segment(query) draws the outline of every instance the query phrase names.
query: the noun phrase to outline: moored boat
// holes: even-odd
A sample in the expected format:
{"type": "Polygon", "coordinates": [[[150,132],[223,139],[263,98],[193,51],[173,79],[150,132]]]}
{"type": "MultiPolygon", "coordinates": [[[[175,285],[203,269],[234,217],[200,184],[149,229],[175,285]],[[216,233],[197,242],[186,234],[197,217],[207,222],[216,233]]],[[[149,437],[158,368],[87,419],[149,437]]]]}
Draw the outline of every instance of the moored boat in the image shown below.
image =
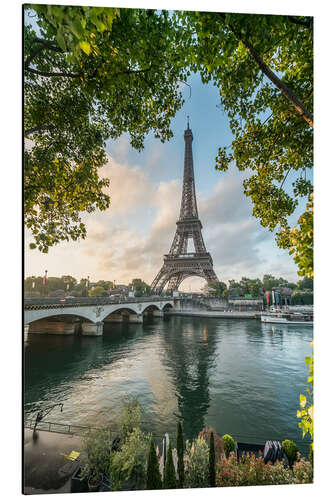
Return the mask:
{"type": "Polygon", "coordinates": [[[269,323],[289,325],[294,325],[313,326],[313,315],[308,314],[296,313],[270,312],[261,314],[261,323],[269,323]]]}

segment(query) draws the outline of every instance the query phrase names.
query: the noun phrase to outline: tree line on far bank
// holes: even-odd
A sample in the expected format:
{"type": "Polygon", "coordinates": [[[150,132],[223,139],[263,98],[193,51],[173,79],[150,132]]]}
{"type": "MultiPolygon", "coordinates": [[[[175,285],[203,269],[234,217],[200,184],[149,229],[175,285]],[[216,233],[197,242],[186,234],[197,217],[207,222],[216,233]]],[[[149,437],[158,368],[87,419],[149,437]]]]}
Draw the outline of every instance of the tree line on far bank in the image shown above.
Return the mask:
{"type": "MultiPolygon", "coordinates": [[[[102,280],[92,283],[86,278],[77,279],[69,275],[65,275],[60,277],[47,277],[46,284],[43,284],[43,277],[39,276],[35,276],[27,277],[24,282],[24,291],[26,297],[39,297],[46,296],[61,297],[68,295],[79,297],[89,296],[96,297],[109,296],[111,291],[122,293],[129,291],[133,291],[136,297],[145,296],[149,296],[151,292],[150,286],[141,279],[133,279],[128,285],[117,285],[115,281],[106,280],[102,280]]],[[[240,281],[233,280],[229,280],[229,287],[225,282],[220,282],[214,285],[211,285],[205,289],[210,295],[221,296],[227,299],[232,296],[238,296],[243,297],[251,295],[253,297],[262,297],[266,290],[270,291],[275,288],[284,289],[289,289],[289,294],[292,290],[291,299],[292,304],[313,304],[313,280],[310,278],[304,278],[295,283],[289,281],[281,277],[277,278],[269,274],[265,274],[262,280],[258,278],[253,279],[242,277],[240,281]]]]}

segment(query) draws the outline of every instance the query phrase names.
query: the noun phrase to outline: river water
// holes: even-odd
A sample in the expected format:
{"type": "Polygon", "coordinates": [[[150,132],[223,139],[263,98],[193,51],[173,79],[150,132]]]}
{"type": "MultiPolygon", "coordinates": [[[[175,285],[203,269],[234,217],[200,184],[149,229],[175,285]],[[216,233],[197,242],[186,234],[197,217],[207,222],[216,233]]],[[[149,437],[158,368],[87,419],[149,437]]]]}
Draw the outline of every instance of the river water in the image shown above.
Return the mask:
{"type": "Polygon", "coordinates": [[[63,413],[58,406],[44,420],[55,422],[91,426],[112,425],[126,395],[138,396],[145,410],[144,427],[153,433],[157,441],[166,432],[175,437],[177,421],[182,419],[185,438],[192,439],[206,425],[213,425],[219,434],[229,433],[239,441],[263,443],[268,439],[291,439],[299,441],[300,449],[305,451],[296,416],[300,393],[305,393],[308,369],[305,363],[305,356],[311,355],[312,326],[284,326],[261,324],[258,320],[198,318],[170,316],[163,318],[150,318],[142,324],[106,324],[103,337],[90,337],[29,334],[25,346],[25,374],[24,407],[26,416],[34,416],[37,410],[58,402],[64,402],[63,413]]]}

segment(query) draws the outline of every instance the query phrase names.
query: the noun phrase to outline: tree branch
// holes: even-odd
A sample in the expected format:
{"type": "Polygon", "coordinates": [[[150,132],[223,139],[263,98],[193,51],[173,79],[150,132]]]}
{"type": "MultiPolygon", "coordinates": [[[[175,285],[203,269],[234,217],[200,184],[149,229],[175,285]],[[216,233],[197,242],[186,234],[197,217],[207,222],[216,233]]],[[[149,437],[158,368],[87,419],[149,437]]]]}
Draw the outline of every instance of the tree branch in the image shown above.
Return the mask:
{"type": "Polygon", "coordinates": [[[47,125],[41,125],[43,126],[39,126],[32,128],[29,129],[24,132],[24,136],[27,136],[35,132],[38,132],[44,130],[51,130],[55,128],[55,126],[47,125]]]}
{"type": "MultiPolygon", "coordinates": [[[[257,53],[251,44],[247,39],[243,39],[238,35],[233,27],[229,23],[227,26],[237,39],[237,40],[241,41],[251,56],[256,62],[261,70],[269,79],[285,96],[291,103],[298,112],[307,123],[313,128],[314,126],[313,120],[313,116],[306,108],[302,101],[300,101],[287,85],[282,82],[272,70],[268,67],[257,53]]],[[[225,22],[225,14],[219,13],[219,14],[225,22]]]]}
{"type": "Polygon", "coordinates": [[[294,16],[287,16],[288,18],[292,23],[300,25],[310,29],[312,32],[313,26],[313,20],[310,18],[304,19],[300,19],[294,16]]]}
{"type": "Polygon", "coordinates": [[[49,77],[62,77],[75,78],[83,76],[82,74],[78,73],[72,73],[52,72],[44,72],[37,70],[34,69],[30,67],[28,67],[27,66],[26,71],[36,74],[40,76],[49,77]]]}

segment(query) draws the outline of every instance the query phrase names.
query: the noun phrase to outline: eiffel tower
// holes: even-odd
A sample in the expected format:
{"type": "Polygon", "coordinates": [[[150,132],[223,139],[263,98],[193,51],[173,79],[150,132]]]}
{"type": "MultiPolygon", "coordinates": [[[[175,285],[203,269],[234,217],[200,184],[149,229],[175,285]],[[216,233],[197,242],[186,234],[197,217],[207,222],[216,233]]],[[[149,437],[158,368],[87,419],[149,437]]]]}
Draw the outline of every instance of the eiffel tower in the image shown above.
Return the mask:
{"type": "Polygon", "coordinates": [[[168,282],[167,292],[170,293],[177,290],[181,282],[188,277],[193,276],[198,276],[206,279],[207,283],[217,283],[218,279],[213,268],[213,262],[210,253],[206,250],[201,231],[202,225],[199,219],[196,199],[192,151],[193,134],[187,121],[187,129],[184,133],[185,147],[184,172],[182,196],[180,214],[174,238],[170,249],[169,254],[164,255],[164,264],[155,278],[152,283],[151,288],[154,293],[160,294],[168,282]],[[194,253],[187,253],[188,241],[192,237],[195,251],[194,253]]]}

